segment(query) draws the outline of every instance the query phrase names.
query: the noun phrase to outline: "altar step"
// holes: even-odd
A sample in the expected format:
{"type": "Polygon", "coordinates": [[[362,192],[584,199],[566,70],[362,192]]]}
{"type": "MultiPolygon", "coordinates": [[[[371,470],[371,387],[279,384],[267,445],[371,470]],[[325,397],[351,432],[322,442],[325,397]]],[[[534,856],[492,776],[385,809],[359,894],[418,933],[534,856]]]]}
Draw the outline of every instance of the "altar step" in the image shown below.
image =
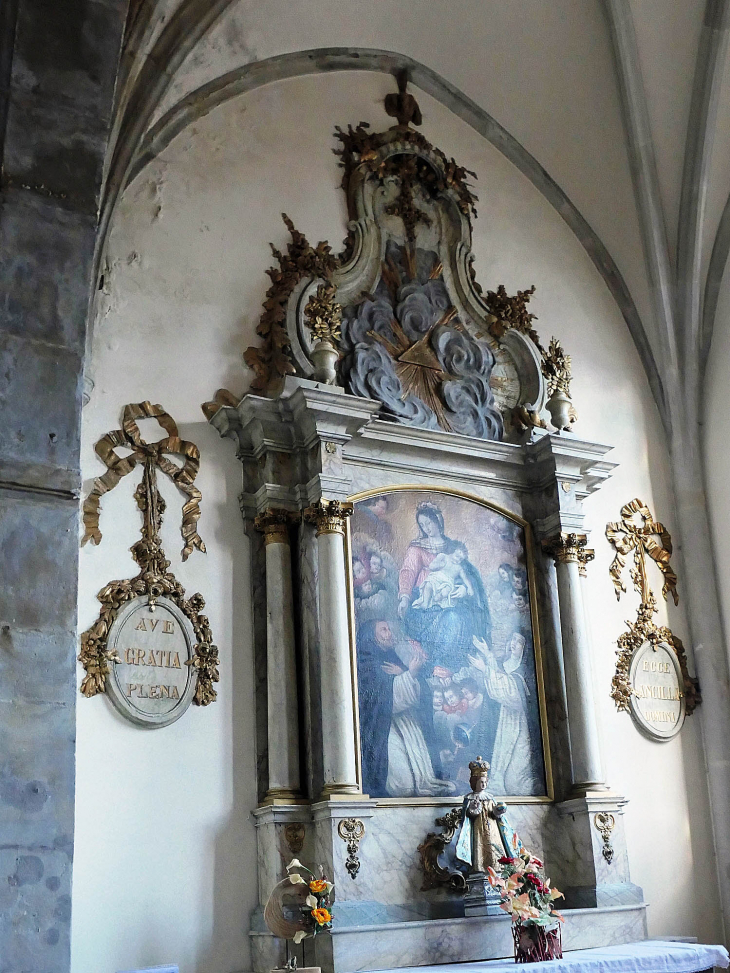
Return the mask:
{"type": "MultiPolygon", "coordinates": [[[[331,934],[306,941],[305,965],[322,967],[322,973],[364,973],[368,971],[393,970],[514,957],[510,917],[504,916],[414,920],[333,928],[331,934]]],[[[563,950],[579,950],[647,940],[646,904],[636,904],[564,910],[563,950]]],[[[256,973],[266,973],[282,964],[281,943],[267,932],[251,931],[253,965],[256,973]]]]}

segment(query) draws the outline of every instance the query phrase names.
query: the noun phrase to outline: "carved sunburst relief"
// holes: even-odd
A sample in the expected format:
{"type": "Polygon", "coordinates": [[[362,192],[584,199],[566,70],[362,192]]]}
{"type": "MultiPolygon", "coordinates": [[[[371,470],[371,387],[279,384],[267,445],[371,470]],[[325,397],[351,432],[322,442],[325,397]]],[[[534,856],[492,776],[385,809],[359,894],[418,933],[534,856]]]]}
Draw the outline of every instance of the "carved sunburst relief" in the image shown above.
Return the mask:
{"type": "MultiPolygon", "coordinates": [[[[285,215],[292,238],[284,254],[274,249],[278,264],[268,272],[272,280],[257,331],[263,343],[246,351],[245,360],[256,373],[251,390],[277,395],[287,374],[340,384],[353,394],[382,402],[381,418],[493,440],[518,439],[532,426],[548,428],[551,415],[557,428],[568,428],[575,417],[569,396],[570,360],[554,340],[546,353],[534,329],[527,307],[534,287],[510,297],[502,286],[484,293],[474,277],[471,235],[477,200],[470,182],[475,176],[426,140],[411,124],[421,124],[420,110],[401,76],[398,93],[386,97],[385,110],[399,122],[384,132],[372,133],[366,122],[335,131],[350,219],[344,250],[337,256],[325,241],[313,248],[285,215]],[[338,363],[328,372],[319,367],[322,350],[338,363]],[[558,389],[561,400],[559,410],[547,398],[558,389]]],[[[209,416],[234,397],[223,390],[203,408],[209,416]]]]}

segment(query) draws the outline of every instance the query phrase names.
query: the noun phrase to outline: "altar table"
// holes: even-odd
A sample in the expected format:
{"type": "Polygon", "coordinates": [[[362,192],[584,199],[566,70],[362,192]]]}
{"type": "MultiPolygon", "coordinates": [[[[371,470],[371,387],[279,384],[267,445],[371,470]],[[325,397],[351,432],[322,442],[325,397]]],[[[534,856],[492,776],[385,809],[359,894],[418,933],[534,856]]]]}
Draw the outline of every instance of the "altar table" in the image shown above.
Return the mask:
{"type": "MultiPolygon", "coordinates": [[[[513,958],[453,964],[416,967],[398,970],[397,973],[516,973],[519,969],[529,973],[554,973],[697,973],[717,967],[725,969],[730,965],[730,957],[724,946],[664,941],[642,941],[620,945],[572,951],[565,954],[563,959],[526,964],[516,964],[513,958]]],[[[380,971],[380,973],[396,973],[396,971],[380,971]]]]}

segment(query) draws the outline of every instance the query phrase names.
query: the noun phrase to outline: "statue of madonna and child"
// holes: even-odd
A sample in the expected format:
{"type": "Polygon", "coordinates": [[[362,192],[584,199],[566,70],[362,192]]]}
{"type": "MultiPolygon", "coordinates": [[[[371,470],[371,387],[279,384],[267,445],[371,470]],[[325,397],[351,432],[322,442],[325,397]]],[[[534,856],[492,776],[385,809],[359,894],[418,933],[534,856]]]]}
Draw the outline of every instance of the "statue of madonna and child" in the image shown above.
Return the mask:
{"type": "Polygon", "coordinates": [[[457,833],[455,856],[457,861],[468,866],[466,881],[467,891],[464,902],[466,915],[487,915],[500,914],[500,891],[490,885],[486,874],[489,868],[499,871],[499,859],[504,856],[513,857],[523,851],[523,845],[516,833],[509,825],[506,805],[495,801],[487,790],[489,770],[489,764],[479,755],[469,766],[471,791],[463,799],[460,824],[457,833]]]}

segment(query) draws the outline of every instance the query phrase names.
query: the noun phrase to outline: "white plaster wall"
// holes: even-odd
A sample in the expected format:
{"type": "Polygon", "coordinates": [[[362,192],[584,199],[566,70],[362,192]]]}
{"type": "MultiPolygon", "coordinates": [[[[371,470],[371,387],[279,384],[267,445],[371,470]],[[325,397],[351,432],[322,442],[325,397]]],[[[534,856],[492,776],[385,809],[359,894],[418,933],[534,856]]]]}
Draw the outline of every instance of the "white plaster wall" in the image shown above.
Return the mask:
{"type": "MultiPolygon", "coordinates": [[[[73,971],[101,973],[172,961],[185,973],[233,973],[251,968],[245,928],[255,901],[255,838],[248,814],[255,802],[247,546],[238,514],[239,468],[232,446],[207,427],[198,406],[223,385],[240,395],[252,377],[240,360],[253,335],[268,282],[269,239],[282,248],[287,236],[279,214],[285,210],[313,243],[327,237],[336,249],[345,233],[345,211],[331,135],[334,125],[364,120],[386,127],[381,98],[392,86],[389,78],[366,74],[319,75],[272,85],[220,107],[180,136],[124,196],[111,237],[105,288],[97,321],[91,374],[97,386],[84,413],[84,474],[88,481],[104,470],[93,455],[93,442],[117,424],[122,405],[145,398],[163,403],[201,450],[202,534],[209,551],[180,565],[179,500],[169,488],[164,541],[174,569],[189,591],[202,590],[223,660],[218,703],[206,709],[192,708],[176,725],[157,731],[141,731],[117,718],[104,699],[78,700],[77,823],[73,911],[73,971]]],[[[646,890],[651,935],[685,934],[709,941],[720,937],[698,724],[691,717],[679,738],[662,746],[645,740],[608,697],[616,639],[637,605],[631,596],[617,605],[607,571],[612,554],[602,532],[625,502],[639,495],[672,530],[674,521],[661,428],[636,352],[617,308],[581,246],[551,207],[497,151],[437,103],[423,95],[424,135],[478,174],[479,214],[474,235],[478,278],[486,288],[504,282],[509,292],[535,283],[538,329],[545,340],[555,333],[573,356],[580,437],[616,445],[611,457],[622,465],[587,506],[596,554],[586,585],[594,649],[596,698],[602,724],[607,778],[613,789],[630,798],[626,820],[633,879],[646,890]]],[[[103,545],[82,552],[80,629],[96,618],[95,591],[108,580],[133,573],[128,549],[140,522],[125,481],[102,502],[103,545]]],[[[670,619],[678,634],[685,635],[682,611],[671,610],[670,619]]]]}

